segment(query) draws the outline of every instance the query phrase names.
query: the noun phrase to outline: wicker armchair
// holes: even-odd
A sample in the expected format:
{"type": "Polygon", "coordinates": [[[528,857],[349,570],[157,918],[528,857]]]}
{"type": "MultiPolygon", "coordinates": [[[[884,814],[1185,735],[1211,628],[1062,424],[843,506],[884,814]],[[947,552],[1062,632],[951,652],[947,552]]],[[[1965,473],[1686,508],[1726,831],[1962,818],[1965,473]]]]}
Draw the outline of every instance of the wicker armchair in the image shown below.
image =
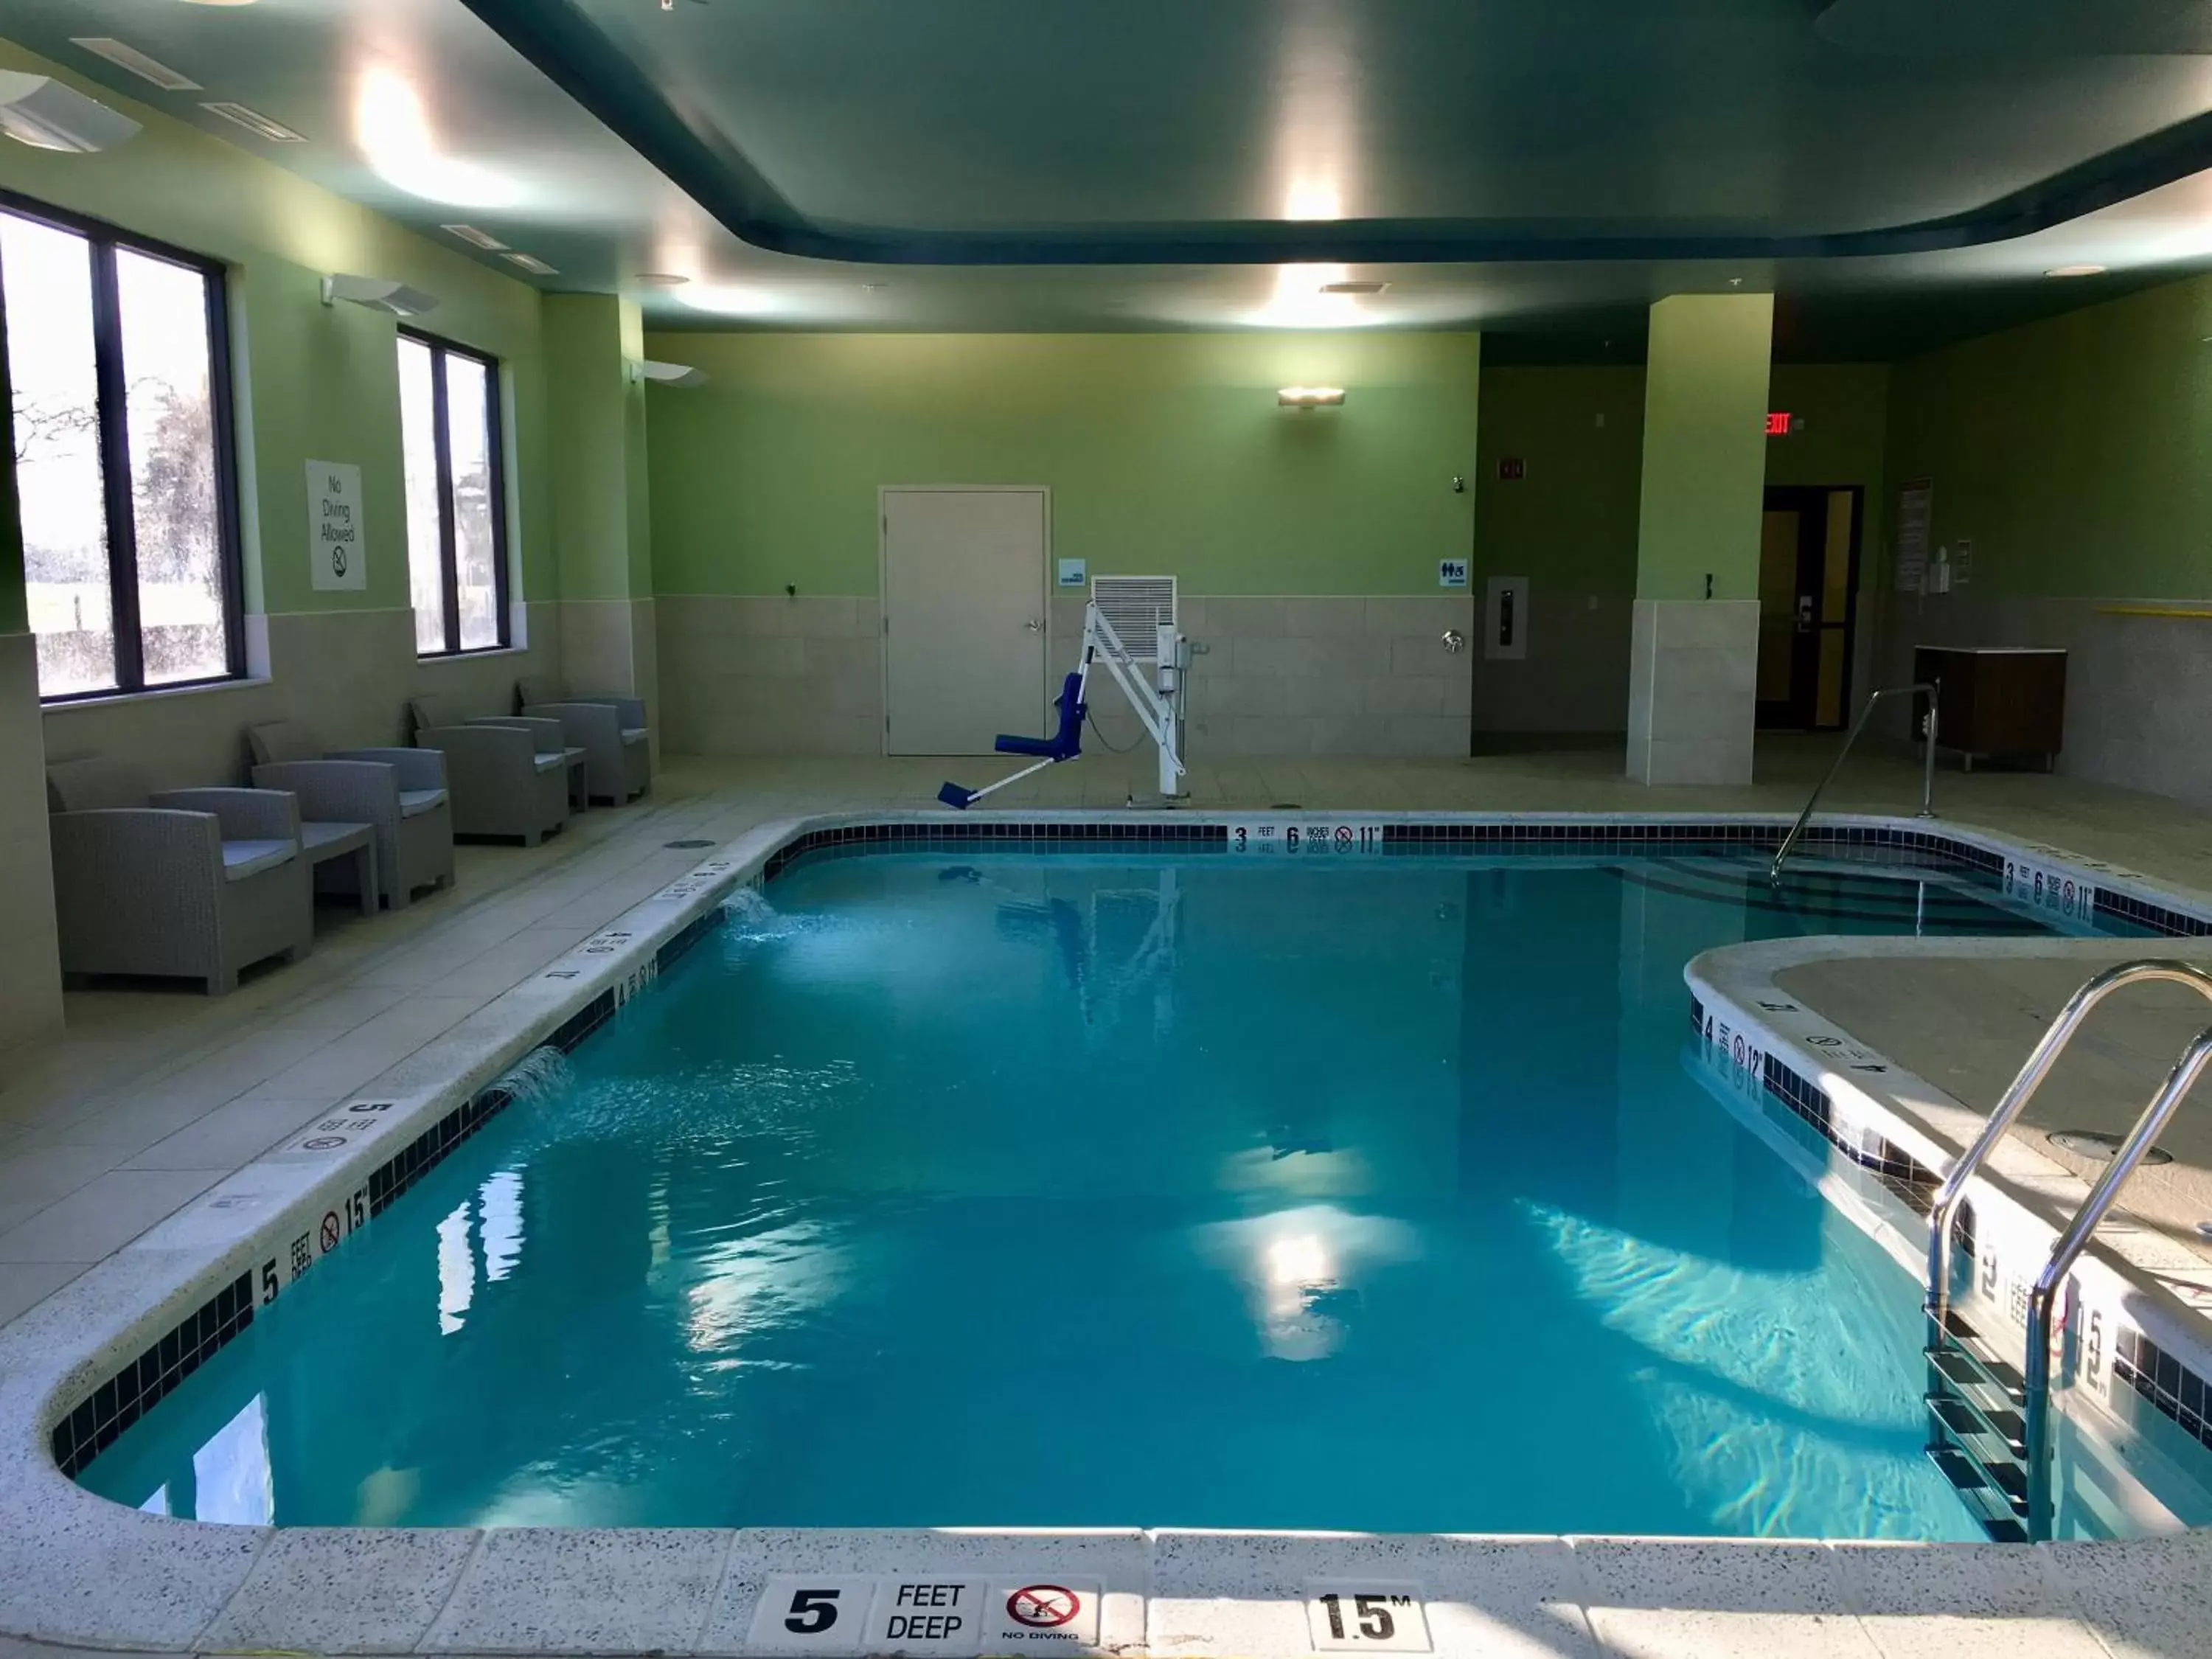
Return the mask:
{"type": "Polygon", "coordinates": [[[518,702],[523,715],[554,718],[561,721],[568,743],[583,747],[587,756],[588,793],[592,798],[622,804],[643,793],[650,787],[651,763],[650,735],[643,700],[628,696],[568,696],[561,682],[550,677],[525,677],[517,682],[518,702]]]}
{"type": "MultiPolygon", "coordinates": [[[[382,904],[392,910],[404,908],[420,887],[450,887],[454,877],[453,824],[443,756],[433,749],[373,748],[324,753],[304,726],[294,722],[274,722],[250,727],[246,734],[255,787],[290,792],[298,797],[303,819],[373,824],[382,904]]],[[[347,874],[342,865],[332,874],[347,874]]]]}
{"type": "Polygon", "coordinates": [[[568,754],[558,744],[559,726],[551,721],[488,723],[466,718],[451,698],[424,696],[410,701],[416,746],[442,753],[455,835],[518,839],[530,848],[565,824],[568,813],[568,754]],[[555,747],[541,753],[540,736],[550,732],[555,747]]]}
{"type": "Polygon", "coordinates": [[[149,793],[142,775],[124,763],[94,757],[52,763],[46,773],[62,971],[65,973],[171,975],[201,980],[210,995],[234,989],[240,969],[269,957],[295,960],[311,947],[313,920],[308,868],[301,853],[298,804],[290,794],[258,789],[200,788],[149,793]]]}

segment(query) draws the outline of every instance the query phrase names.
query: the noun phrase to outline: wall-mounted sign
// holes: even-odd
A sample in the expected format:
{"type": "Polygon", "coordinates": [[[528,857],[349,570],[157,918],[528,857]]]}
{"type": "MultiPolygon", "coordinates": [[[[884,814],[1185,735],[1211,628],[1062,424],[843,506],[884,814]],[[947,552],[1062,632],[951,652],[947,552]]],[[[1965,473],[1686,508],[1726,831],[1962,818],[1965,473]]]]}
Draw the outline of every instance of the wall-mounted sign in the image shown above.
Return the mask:
{"type": "Polygon", "coordinates": [[[308,532],[312,585],[315,590],[360,591],[366,588],[366,560],[360,468],[355,465],[311,460],[307,463],[309,518],[308,532]]]}
{"type": "Polygon", "coordinates": [[[1787,411],[1769,411],[1765,417],[1765,434],[1771,437],[1786,436],[1803,430],[1803,418],[1787,411]]]}
{"type": "Polygon", "coordinates": [[[1924,592],[1932,516],[1932,481],[1924,478],[1908,482],[1900,488],[1894,540],[1894,584],[1896,592],[1918,593],[1924,592]]]}
{"type": "Polygon", "coordinates": [[[1061,557],[1056,560],[1056,586],[1061,589],[1082,589],[1087,583],[1087,562],[1086,559],[1061,557]]]}
{"type": "Polygon", "coordinates": [[[1443,588],[1466,588],[1469,581],[1469,561],[1465,558],[1441,559],[1438,562],[1438,586],[1443,588]]]}
{"type": "Polygon", "coordinates": [[[1498,477],[1501,481],[1517,481],[1526,477],[1526,460],[1518,457],[1500,458],[1498,467],[1498,477]]]}

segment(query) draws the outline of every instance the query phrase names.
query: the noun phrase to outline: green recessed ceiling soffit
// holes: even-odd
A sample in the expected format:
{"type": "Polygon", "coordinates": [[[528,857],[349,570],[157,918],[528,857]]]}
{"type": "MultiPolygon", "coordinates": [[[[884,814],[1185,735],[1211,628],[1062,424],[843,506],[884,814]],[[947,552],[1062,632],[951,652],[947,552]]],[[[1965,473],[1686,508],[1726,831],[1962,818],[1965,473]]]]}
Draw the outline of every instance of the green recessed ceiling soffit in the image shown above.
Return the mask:
{"type": "MultiPolygon", "coordinates": [[[[975,266],[1320,263],[1431,264],[1616,260],[1754,261],[1921,253],[1984,245],[2041,231],[2212,167],[2212,113],[2179,77],[2202,67],[2212,22],[2176,23],[2172,0],[1952,0],[1935,30],[1922,0],[1838,0],[1835,5],[1721,3],[1711,19],[1603,0],[1517,10],[1470,0],[1465,11],[1391,0],[1273,10],[1220,0],[1249,39],[1234,40],[1186,5],[993,9],[939,5],[773,7],[745,0],[704,0],[663,9],[630,0],[462,0],[471,12],[744,242],[779,254],[873,264],[975,266]],[[801,210],[729,134],[786,158],[818,148],[793,122],[848,123],[887,88],[927,125],[920,139],[966,146],[967,173],[988,178],[993,155],[1030,166],[1021,130],[964,98],[960,76],[988,64],[1008,107],[1049,121],[1054,94],[1139,88],[1188,146],[1171,165],[1233,150],[1236,135],[1202,131],[1218,107],[1232,112],[1285,82],[1205,81],[1206,70],[1297,48],[1296,30],[1316,21],[1346,27],[1328,48],[1340,85],[1413,129],[1414,142],[1381,155],[1380,195],[1436,197],[1435,176],[1541,171],[1545,143],[1566,160],[1557,198],[1590,210],[1576,214],[1118,221],[1108,211],[1058,225],[1016,214],[998,223],[891,224],[801,210]],[[1807,175],[1797,200],[1768,199],[1759,210],[1660,218],[1625,210],[1607,185],[1655,175],[1647,150],[1694,144],[1699,100],[1724,88],[1746,123],[1711,153],[1724,157],[1734,142],[1747,181],[1807,175]],[[653,62],[646,21],[658,14],[722,30],[718,45],[803,63],[818,76],[801,97],[764,99],[757,84],[720,84],[717,63],[653,62]],[[1464,88],[1465,105],[1493,104],[1487,128],[1463,112],[1452,82],[1501,39],[1522,54],[1511,79],[1464,88]],[[1217,52],[1175,83],[1177,18],[1217,52]],[[1906,215],[1819,224],[1822,207],[1880,199],[1906,215]],[[1784,146],[1759,154],[1759,131],[1827,145],[1809,168],[1784,146]],[[1928,215],[1930,185],[1965,193],[1995,185],[1978,204],[1928,215]],[[2094,112],[2057,139],[2041,114],[2054,104],[2094,112]],[[786,127],[762,127],[753,106],[774,100],[786,127]],[[1133,50],[1163,85],[1129,76],[1133,50]],[[1578,98],[1590,113],[1579,137],[1569,107],[1578,98]],[[1868,123],[1863,137],[1822,112],[1868,123]],[[1651,108],[1621,110],[1653,87],[1651,108]],[[843,83],[844,52],[862,78],[843,83]],[[1536,134],[1517,155],[1514,132],[1536,134]],[[2055,156],[2062,141],[2090,151],[2055,156]]],[[[1069,187],[1093,200],[1115,193],[1110,164],[1069,187]]],[[[1515,210],[1553,200],[1541,184],[1521,186],[1515,210]]],[[[852,144],[838,163],[851,175],[865,147],[852,144]]],[[[928,199],[925,191],[893,189],[878,199],[928,199]]]]}

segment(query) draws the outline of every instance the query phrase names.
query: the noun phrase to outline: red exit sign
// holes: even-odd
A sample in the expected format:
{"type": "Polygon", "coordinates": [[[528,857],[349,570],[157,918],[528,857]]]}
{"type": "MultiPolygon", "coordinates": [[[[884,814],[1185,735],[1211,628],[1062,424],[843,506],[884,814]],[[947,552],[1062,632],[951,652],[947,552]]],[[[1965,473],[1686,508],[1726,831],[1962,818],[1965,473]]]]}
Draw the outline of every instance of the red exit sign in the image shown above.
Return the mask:
{"type": "Polygon", "coordinates": [[[1765,434],[1771,437],[1789,435],[1802,428],[1802,420],[1788,411],[1769,411],[1765,417],[1765,434]]]}

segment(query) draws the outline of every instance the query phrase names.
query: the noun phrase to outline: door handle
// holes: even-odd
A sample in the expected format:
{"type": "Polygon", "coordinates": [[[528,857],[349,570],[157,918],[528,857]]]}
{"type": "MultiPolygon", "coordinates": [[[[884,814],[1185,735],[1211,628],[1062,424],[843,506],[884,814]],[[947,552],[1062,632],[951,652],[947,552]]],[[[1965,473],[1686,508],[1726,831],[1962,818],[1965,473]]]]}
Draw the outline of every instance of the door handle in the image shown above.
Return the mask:
{"type": "Polygon", "coordinates": [[[1042,623],[1038,618],[1030,618],[1024,623],[1025,630],[1035,633],[1042,631],[1042,623]]]}
{"type": "Polygon", "coordinates": [[[1799,595],[1797,601],[1796,625],[1799,632],[1809,632],[1814,623],[1814,603],[1812,595],[1799,595]]]}

